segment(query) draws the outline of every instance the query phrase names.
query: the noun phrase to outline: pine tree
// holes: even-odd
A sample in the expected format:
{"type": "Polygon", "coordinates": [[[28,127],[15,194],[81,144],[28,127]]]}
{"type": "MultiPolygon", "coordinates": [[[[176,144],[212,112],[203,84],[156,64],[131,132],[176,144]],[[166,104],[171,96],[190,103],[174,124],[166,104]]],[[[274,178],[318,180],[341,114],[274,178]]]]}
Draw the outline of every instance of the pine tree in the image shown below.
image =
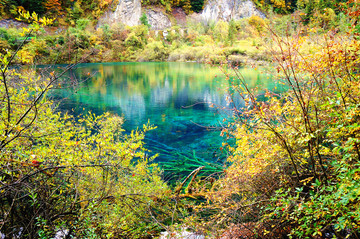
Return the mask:
{"type": "Polygon", "coordinates": [[[204,4],[204,0],[192,0],[191,3],[191,7],[194,12],[200,12],[203,8],[204,4]]]}
{"type": "Polygon", "coordinates": [[[30,12],[35,12],[39,14],[41,14],[45,13],[46,10],[44,6],[44,0],[17,0],[17,5],[20,6],[25,7],[23,8],[30,12]]]}

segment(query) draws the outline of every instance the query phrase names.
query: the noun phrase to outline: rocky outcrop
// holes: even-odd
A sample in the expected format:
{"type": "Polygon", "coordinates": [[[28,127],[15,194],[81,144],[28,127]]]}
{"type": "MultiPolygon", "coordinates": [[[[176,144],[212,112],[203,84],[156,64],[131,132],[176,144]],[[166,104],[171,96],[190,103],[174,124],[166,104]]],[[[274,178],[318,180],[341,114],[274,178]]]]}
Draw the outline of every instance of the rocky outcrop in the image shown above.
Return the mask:
{"type": "MultiPolygon", "coordinates": [[[[142,14],[141,0],[119,0],[118,4],[115,11],[109,11],[104,14],[99,21],[98,26],[105,24],[111,25],[115,23],[122,23],[129,26],[134,26],[140,24],[140,18],[142,14]]],[[[157,30],[162,30],[171,27],[171,22],[169,18],[159,9],[144,9],[145,13],[148,19],[148,23],[150,24],[152,29],[157,30]]]]}
{"type": "Polygon", "coordinates": [[[182,8],[178,7],[174,8],[173,7],[172,15],[175,19],[176,20],[176,24],[180,26],[186,26],[187,22],[187,16],[185,12],[182,8]]]}
{"type": "Polygon", "coordinates": [[[255,4],[250,0],[209,0],[201,13],[201,17],[202,21],[206,22],[223,20],[224,21],[229,21],[232,19],[237,20],[243,18],[249,17],[255,15],[265,18],[264,14],[256,8],[255,4]]]}
{"type": "Polygon", "coordinates": [[[119,2],[114,12],[110,11],[106,12],[99,21],[99,25],[106,24],[122,23],[129,26],[133,26],[138,25],[140,24],[141,10],[141,0],[119,0],[119,2]]]}
{"type": "MultiPolygon", "coordinates": [[[[209,0],[206,4],[203,11],[199,14],[194,14],[193,18],[204,22],[217,21],[221,20],[226,21],[235,20],[256,15],[264,18],[265,16],[262,12],[257,9],[254,3],[250,0],[209,0]]],[[[99,21],[98,27],[99,26],[106,24],[122,23],[126,25],[132,26],[140,24],[140,18],[142,14],[141,0],[120,0],[115,11],[109,11],[105,13],[99,21]]],[[[171,27],[172,25],[168,16],[164,13],[162,9],[150,8],[143,10],[147,16],[148,22],[153,30],[163,30],[171,27]]],[[[185,25],[186,20],[178,21],[178,24],[185,25]]],[[[176,17],[174,13],[175,20],[179,20],[176,17]]]]}
{"type": "Polygon", "coordinates": [[[11,28],[9,27],[18,28],[27,27],[29,24],[22,22],[17,21],[12,19],[2,19],[4,20],[0,20],[0,27],[3,28],[11,28]]]}
{"type": "Polygon", "coordinates": [[[168,28],[170,28],[172,25],[170,20],[161,10],[149,9],[145,9],[146,14],[148,19],[148,23],[151,25],[151,29],[158,30],[162,30],[168,28]]]}

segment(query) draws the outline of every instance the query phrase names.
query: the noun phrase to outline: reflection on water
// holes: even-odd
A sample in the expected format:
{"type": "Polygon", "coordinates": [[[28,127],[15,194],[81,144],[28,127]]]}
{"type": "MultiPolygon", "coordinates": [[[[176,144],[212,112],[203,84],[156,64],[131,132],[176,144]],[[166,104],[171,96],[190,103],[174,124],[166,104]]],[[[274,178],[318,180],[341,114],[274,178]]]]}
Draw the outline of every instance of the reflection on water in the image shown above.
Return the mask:
{"type": "MultiPolygon", "coordinates": [[[[76,115],[88,111],[98,114],[108,111],[124,116],[125,120],[124,129],[129,130],[136,129],[149,121],[158,128],[147,135],[147,143],[155,152],[157,147],[165,147],[182,151],[191,151],[196,150],[197,154],[207,157],[221,145],[221,139],[218,131],[206,127],[218,127],[223,118],[227,116],[225,111],[220,111],[215,107],[211,107],[211,103],[217,106],[229,107],[225,91],[230,84],[221,77],[221,72],[215,67],[194,63],[106,63],[102,64],[82,64],[69,74],[78,79],[84,79],[90,74],[95,74],[90,80],[84,82],[78,90],[60,90],[54,93],[54,97],[63,100],[60,106],[61,110],[73,110],[76,115]]],[[[264,87],[272,87],[270,80],[253,69],[243,69],[242,73],[251,87],[262,85],[264,87]]],[[[167,160],[163,154],[159,160],[167,160]]],[[[240,100],[239,105],[244,104],[240,100]]]]}

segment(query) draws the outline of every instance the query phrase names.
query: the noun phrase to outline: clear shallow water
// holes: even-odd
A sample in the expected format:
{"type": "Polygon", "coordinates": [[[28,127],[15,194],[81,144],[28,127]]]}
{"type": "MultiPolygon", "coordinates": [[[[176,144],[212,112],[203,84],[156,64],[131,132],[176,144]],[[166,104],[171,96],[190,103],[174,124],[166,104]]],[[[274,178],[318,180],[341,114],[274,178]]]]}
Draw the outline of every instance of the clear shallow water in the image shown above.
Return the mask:
{"type": "MultiPolygon", "coordinates": [[[[226,99],[226,90],[229,85],[218,68],[196,63],[104,63],[100,64],[82,64],[69,73],[69,77],[84,81],[78,89],[64,89],[55,91],[53,97],[61,100],[60,109],[71,111],[76,115],[83,114],[89,111],[98,114],[108,111],[125,117],[124,129],[128,131],[139,128],[148,122],[153,125],[157,126],[157,129],[147,134],[146,141],[149,149],[154,153],[160,153],[158,161],[168,161],[172,156],[166,152],[175,151],[193,154],[208,161],[216,161],[220,154],[218,149],[221,145],[222,141],[219,128],[230,111],[224,110],[218,110],[217,106],[230,107],[226,99]],[[94,76],[86,80],[89,74],[94,76]],[[211,103],[216,106],[212,108],[211,103]]],[[[276,86],[268,76],[252,69],[243,68],[241,72],[247,81],[250,87],[272,88],[276,86]]]]}

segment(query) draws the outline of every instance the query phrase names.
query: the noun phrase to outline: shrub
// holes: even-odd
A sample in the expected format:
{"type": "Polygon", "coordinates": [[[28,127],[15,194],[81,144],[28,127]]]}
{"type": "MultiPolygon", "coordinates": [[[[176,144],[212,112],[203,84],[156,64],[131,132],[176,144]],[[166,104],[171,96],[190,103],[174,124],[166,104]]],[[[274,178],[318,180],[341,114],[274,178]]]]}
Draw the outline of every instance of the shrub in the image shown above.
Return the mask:
{"type": "Polygon", "coordinates": [[[212,45],[215,43],[213,38],[211,36],[207,35],[200,35],[196,37],[195,42],[195,46],[212,45]]]}
{"type": "Polygon", "coordinates": [[[274,17],[272,21],[271,22],[271,29],[273,29],[276,33],[281,35],[282,36],[291,35],[295,34],[296,30],[297,26],[298,28],[299,23],[296,19],[296,17],[298,13],[294,13],[293,15],[289,15],[274,17]]]}
{"type": "Polygon", "coordinates": [[[231,83],[229,98],[234,107],[233,112],[235,123],[231,123],[222,133],[232,135],[236,140],[236,145],[228,147],[232,154],[229,158],[231,165],[226,170],[224,177],[217,181],[212,191],[207,196],[212,203],[207,209],[220,212],[212,215],[209,224],[213,221],[234,222],[244,226],[248,221],[257,222],[257,228],[253,227],[259,235],[273,238],[288,235],[298,238],[321,236],[326,233],[338,236],[357,237],[359,233],[357,221],[360,216],[360,210],[355,198],[359,196],[357,189],[359,183],[358,170],[360,134],[358,122],[360,92],[358,87],[359,77],[357,73],[358,60],[356,56],[360,46],[358,42],[351,39],[345,40],[340,36],[329,34],[324,42],[325,46],[321,45],[312,53],[302,54],[300,49],[308,42],[299,34],[287,39],[274,37],[279,47],[270,52],[278,64],[277,69],[280,73],[281,83],[286,85],[290,91],[280,93],[268,91],[261,94],[248,88],[246,82],[236,68],[234,76],[228,70],[226,74],[231,83]],[[230,221],[225,217],[232,215],[230,221]]]}
{"type": "MultiPolygon", "coordinates": [[[[1,80],[0,85],[0,97],[4,100],[0,106],[0,177],[1,183],[0,192],[1,232],[10,238],[16,235],[29,238],[52,238],[61,230],[67,231],[68,237],[87,238],[113,237],[118,238],[136,238],[144,235],[156,236],[159,228],[152,220],[150,211],[163,212],[167,206],[156,208],[155,203],[161,202],[167,190],[167,185],[161,180],[159,168],[146,156],[143,141],[145,132],[154,128],[146,125],[143,129],[127,133],[121,128],[123,121],[121,117],[107,113],[100,115],[90,114],[76,119],[64,112],[58,112],[47,96],[47,92],[55,88],[78,84],[67,79],[62,79],[71,66],[58,70],[47,68],[40,75],[30,69],[10,68],[13,57],[8,53],[0,57],[1,80]]],[[[19,53],[20,62],[29,60],[22,53],[30,53],[23,48],[19,53]]],[[[45,44],[45,41],[36,41],[32,44],[45,44]]],[[[26,47],[34,47],[29,43],[26,47]]]]}
{"type": "Polygon", "coordinates": [[[223,53],[222,49],[215,45],[208,45],[204,46],[183,46],[169,53],[169,61],[187,61],[208,62],[219,63],[225,61],[225,57],[223,53]]]}
{"type": "Polygon", "coordinates": [[[224,50],[224,54],[227,56],[232,55],[244,55],[246,52],[246,50],[239,47],[229,47],[224,50]]]}
{"type": "Polygon", "coordinates": [[[164,46],[163,42],[159,41],[151,41],[151,42],[147,44],[141,54],[139,54],[138,60],[141,61],[165,61],[167,60],[169,55],[169,51],[167,47],[165,46],[164,46]]]}
{"type": "Polygon", "coordinates": [[[125,41],[125,45],[128,47],[133,47],[135,49],[142,48],[144,44],[139,37],[138,38],[134,32],[133,32],[129,34],[125,41]]]}
{"type": "Polygon", "coordinates": [[[199,22],[194,19],[188,18],[187,21],[187,28],[189,32],[191,32],[199,34],[205,34],[207,26],[203,23],[199,22]]]}
{"type": "Polygon", "coordinates": [[[229,45],[233,45],[235,40],[236,40],[237,36],[237,28],[236,24],[234,20],[231,20],[229,23],[228,36],[226,42],[229,43],[231,44],[229,45]]]}
{"type": "Polygon", "coordinates": [[[24,46],[18,53],[18,58],[20,62],[20,63],[27,64],[39,63],[38,61],[37,63],[37,58],[41,60],[41,57],[44,57],[45,55],[49,55],[49,51],[46,44],[45,40],[33,40],[24,46]]]}
{"type": "Polygon", "coordinates": [[[140,18],[140,21],[142,25],[147,26],[149,29],[151,26],[148,21],[148,19],[145,13],[144,12],[140,18]]]}
{"type": "Polygon", "coordinates": [[[266,22],[261,17],[257,16],[251,16],[248,20],[249,24],[257,31],[259,35],[261,35],[265,29],[266,25],[266,22]]]}
{"type": "Polygon", "coordinates": [[[105,24],[101,26],[103,36],[103,40],[107,42],[112,38],[112,35],[113,33],[109,25],[107,24],[105,24]]]}
{"type": "Polygon", "coordinates": [[[13,28],[8,29],[2,28],[0,28],[0,34],[1,38],[2,38],[7,41],[11,48],[16,49],[19,43],[17,40],[20,36],[20,32],[17,29],[13,28]]]}
{"type": "Polygon", "coordinates": [[[213,33],[214,39],[216,39],[218,41],[222,41],[222,42],[226,40],[228,35],[229,29],[229,25],[228,23],[221,20],[220,19],[215,25],[213,33]]]}
{"type": "Polygon", "coordinates": [[[10,46],[6,40],[2,39],[0,39],[0,53],[2,54],[6,54],[6,50],[10,49],[10,46]]]}

